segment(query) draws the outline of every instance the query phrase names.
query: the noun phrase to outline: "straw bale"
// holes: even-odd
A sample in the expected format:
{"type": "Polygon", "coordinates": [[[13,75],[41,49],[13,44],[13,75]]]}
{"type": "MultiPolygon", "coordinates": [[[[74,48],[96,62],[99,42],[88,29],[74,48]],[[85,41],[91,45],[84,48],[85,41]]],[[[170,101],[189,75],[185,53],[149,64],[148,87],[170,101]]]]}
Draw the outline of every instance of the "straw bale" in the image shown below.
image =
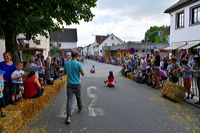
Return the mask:
{"type": "Polygon", "coordinates": [[[8,117],[2,118],[0,120],[0,133],[8,133],[17,132],[18,130],[19,129],[14,127],[19,127],[23,125],[21,124],[23,124],[21,111],[8,111],[6,112],[7,116],[8,117]]]}
{"type": "Polygon", "coordinates": [[[131,79],[134,81],[136,81],[136,75],[134,74],[133,73],[131,79]]]}
{"type": "Polygon", "coordinates": [[[161,96],[165,97],[166,98],[176,102],[181,102],[185,96],[185,94],[187,90],[183,87],[175,83],[170,82],[168,81],[161,92],[161,96]]]}
{"type": "Polygon", "coordinates": [[[53,85],[50,85],[44,86],[44,93],[41,97],[33,99],[23,99],[22,102],[21,102],[16,105],[9,105],[5,110],[7,114],[7,117],[0,119],[0,133],[3,132],[7,133],[7,132],[11,131],[12,128],[12,133],[14,128],[15,129],[18,130],[20,129],[22,125],[24,125],[29,122],[32,118],[44,109],[44,107],[46,107],[51,99],[62,89],[66,86],[66,77],[63,77],[63,80],[56,80],[53,85]],[[19,125],[17,126],[15,125],[17,124],[16,121],[19,121],[19,125]],[[8,123],[12,123],[13,124],[10,124],[8,123]]]}
{"type": "Polygon", "coordinates": [[[127,78],[131,79],[132,75],[132,73],[127,73],[127,78]]]}

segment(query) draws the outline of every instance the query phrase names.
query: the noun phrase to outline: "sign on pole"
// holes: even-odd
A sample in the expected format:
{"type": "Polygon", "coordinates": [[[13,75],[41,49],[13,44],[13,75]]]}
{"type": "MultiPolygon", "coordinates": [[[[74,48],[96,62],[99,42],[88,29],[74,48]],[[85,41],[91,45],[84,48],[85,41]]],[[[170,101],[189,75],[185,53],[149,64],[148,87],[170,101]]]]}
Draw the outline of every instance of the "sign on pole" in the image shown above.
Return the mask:
{"type": "Polygon", "coordinates": [[[130,54],[134,54],[135,53],[135,49],[133,48],[132,48],[129,50],[130,54]]]}
{"type": "Polygon", "coordinates": [[[158,36],[161,37],[162,35],[162,31],[158,31],[158,36]]]}

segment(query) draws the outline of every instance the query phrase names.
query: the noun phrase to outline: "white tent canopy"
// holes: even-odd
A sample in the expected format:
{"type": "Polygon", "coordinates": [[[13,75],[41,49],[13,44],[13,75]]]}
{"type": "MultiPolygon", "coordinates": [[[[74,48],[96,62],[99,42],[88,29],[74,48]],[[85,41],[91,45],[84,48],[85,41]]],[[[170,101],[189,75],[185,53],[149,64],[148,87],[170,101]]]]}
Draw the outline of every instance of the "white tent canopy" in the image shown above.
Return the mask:
{"type": "Polygon", "coordinates": [[[188,44],[184,46],[179,48],[180,49],[186,50],[191,48],[199,44],[200,44],[200,41],[191,41],[189,42],[188,43],[188,44]]]}
{"type": "Polygon", "coordinates": [[[171,46],[168,47],[163,50],[174,50],[179,48],[187,44],[185,43],[187,42],[175,42],[177,43],[172,43],[171,46]]]}
{"type": "Polygon", "coordinates": [[[193,49],[200,49],[200,46],[196,47],[193,49]]]}

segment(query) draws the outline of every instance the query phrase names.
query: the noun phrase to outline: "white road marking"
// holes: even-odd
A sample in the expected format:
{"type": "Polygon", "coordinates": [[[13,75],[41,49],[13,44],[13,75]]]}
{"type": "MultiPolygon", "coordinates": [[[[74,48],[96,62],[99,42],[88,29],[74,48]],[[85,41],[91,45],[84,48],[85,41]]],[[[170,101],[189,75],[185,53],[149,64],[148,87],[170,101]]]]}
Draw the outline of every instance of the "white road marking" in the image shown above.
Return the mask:
{"type": "Polygon", "coordinates": [[[88,97],[92,99],[92,100],[89,106],[88,105],[89,116],[94,117],[99,116],[103,116],[104,114],[103,110],[101,109],[103,108],[95,108],[97,101],[97,95],[93,93],[92,94],[92,90],[96,90],[98,89],[94,86],[91,86],[87,88],[87,93],[88,97]]]}
{"type": "MultiPolygon", "coordinates": [[[[61,107],[61,111],[59,117],[64,118],[68,117],[67,116],[66,107],[66,102],[64,102],[61,107]]],[[[75,111],[76,109],[77,111],[77,103],[75,99],[75,102],[73,97],[72,113],[72,115],[75,111]]],[[[66,101],[67,101],[67,100],[66,99],[66,101]]]]}

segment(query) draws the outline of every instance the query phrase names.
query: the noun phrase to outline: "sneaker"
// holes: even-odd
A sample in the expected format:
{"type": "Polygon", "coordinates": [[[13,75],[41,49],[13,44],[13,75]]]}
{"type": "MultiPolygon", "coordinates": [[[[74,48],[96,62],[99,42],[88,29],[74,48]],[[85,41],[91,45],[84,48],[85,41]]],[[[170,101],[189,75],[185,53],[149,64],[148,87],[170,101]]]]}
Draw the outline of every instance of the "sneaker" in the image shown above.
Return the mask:
{"type": "Polygon", "coordinates": [[[155,88],[156,86],[156,84],[154,84],[153,83],[152,88],[155,88]]]}
{"type": "Polygon", "coordinates": [[[1,118],[6,117],[6,113],[5,112],[1,112],[1,117],[3,117],[1,118]]]}
{"type": "Polygon", "coordinates": [[[194,95],[195,94],[191,94],[191,99],[193,99],[194,95]]]}
{"type": "Polygon", "coordinates": [[[83,105],[80,105],[82,106],[78,109],[78,113],[80,113],[82,111],[83,107],[83,105]]]}
{"type": "Polygon", "coordinates": [[[66,117],[66,122],[65,122],[68,126],[71,122],[71,118],[69,116],[67,119],[66,117]]]}

